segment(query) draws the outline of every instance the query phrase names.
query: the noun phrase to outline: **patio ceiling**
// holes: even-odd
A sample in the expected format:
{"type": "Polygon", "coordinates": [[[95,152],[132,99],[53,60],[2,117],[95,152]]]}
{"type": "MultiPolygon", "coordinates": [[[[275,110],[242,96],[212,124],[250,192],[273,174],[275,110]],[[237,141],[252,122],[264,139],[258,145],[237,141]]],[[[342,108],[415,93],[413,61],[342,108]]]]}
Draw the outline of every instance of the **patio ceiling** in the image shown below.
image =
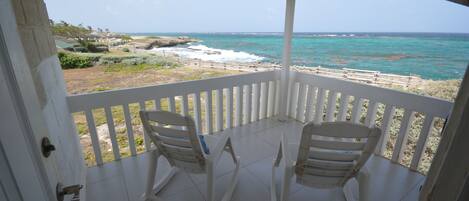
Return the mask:
{"type": "Polygon", "coordinates": [[[449,1],[460,4],[467,6],[469,6],[469,0],[449,0],[449,1]]]}

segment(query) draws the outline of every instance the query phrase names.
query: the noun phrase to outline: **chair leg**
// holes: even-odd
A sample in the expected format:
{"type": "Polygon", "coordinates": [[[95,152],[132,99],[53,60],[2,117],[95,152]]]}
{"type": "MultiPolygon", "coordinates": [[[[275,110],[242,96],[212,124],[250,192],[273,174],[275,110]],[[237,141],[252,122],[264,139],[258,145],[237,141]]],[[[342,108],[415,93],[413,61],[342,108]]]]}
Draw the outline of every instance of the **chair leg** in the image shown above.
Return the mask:
{"type": "Polygon", "coordinates": [[[156,196],[152,193],[153,189],[153,185],[154,185],[157,168],[157,166],[159,155],[157,151],[155,150],[148,154],[150,154],[148,170],[147,179],[146,188],[145,192],[143,196],[145,200],[150,200],[156,196]]]}
{"type": "MultiPolygon", "coordinates": [[[[230,139],[229,138],[225,145],[224,151],[225,151],[231,155],[233,162],[235,165],[236,166],[230,181],[229,185],[224,194],[221,200],[222,201],[230,201],[233,193],[237,184],[240,167],[240,157],[235,155],[235,153],[230,139]]],[[[216,180],[212,179],[213,184],[215,181],[216,180]]],[[[211,170],[214,171],[214,169],[211,170]]],[[[214,174],[213,172],[212,177],[213,177],[213,173],[214,174]]]]}
{"type": "MultiPolygon", "coordinates": [[[[288,199],[290,188],[291,179],[293,175],[292,168],[293,167],[285,167],[283,177],[281,183],[280,201],[287,201],[288,199]]],[[[277,161],[274,158],[274,163],[272,167],[271,184],[271,201],[276,201],[278,200],[276,186],[275,177],[276,173],[275,169],[279,167],[279,164],[275,162],[277,161]]]]}
{"type": "Polygon", "coordinates": [[[176,173],[178,169],[174,167],[173,167],[157,184],[155,184],[152,191],[155,195],[159,193],[174,176],[176,173]]]}
{"type": "Polygon", "coordinates": [[[364,171],[360,171],[360,172],[357,176],[358,183],[359,189],[359,201],[368,201],[367,190],[367,185],[369,182],[369,175],[367,171],[366,170],[364,171]]]}
{"type": "Polygon", "coordinates": [[[369,178],[369,174],[365,171],[360,171],[356,177],[357,178],[352,178],[344,185],[343,190],[345,196],[347,201],[366,201],[368,200],[367,191],[367,186],[369,178]]]}
{"type": "Polygon", "coordinates": [[[276,170],[275,172],[277,166],[276,163],[276,159],[274,159],[272,167],[271,176],[271,201],[277,201],[277,197],[276,184],[275,180],[276,170]]]}
{"type": "Polygon", "coordinates": [[[288,199],[289,192],[290,188],[291,179],[292,175],[292,171],[291,167],[285,167],[284,173],[282,181],[282,191],[280,195],[281,197],[281,201],[287,201],[288,199]]]}
{"type": "MultiPolygon", "coordinates": [[[[276,184],[275,178],[276,174],[276,173],[275,169],[279,167],[283,156],[282,151],[282,143],[280,143],[277,155],[273,160],[271,176],[271,201],[277,201],[278,199],[276,184]]],[[[282,186],[283,188],[283,185],[282,186]]],[[[282,201],[282,198],[281,199],[282,201]]]]}
{"type": "Polygon", "coordinates": [[[157,169],[159,156],[159,153],[155,150],[150,153],[149,165],[147,177],[147,181],[145,193],[143,196],[145,201],[146,200],[150,201],[155,200],[159,200],[156,198],[156,194],[160,192],[164,187],[173,177],[177,171],[177,168],[172,168],[159,182],[155,184],[155,180],[157,169]]]}
{"type": "Polygon", "coordinates": [[[214,172],[213,163],[207,163],[207,198],[208,201],[213,201],[215,200],[214,187],[215,178],[214,177],[214,172]]]}
{"type": "Polygon", "coordinates": [[[222,199],[222,201],[227,201],[231,200],[231,198],[237,184],[240,167],[240,157],[234,155],[234,152],[233,154],[234,162],[236,166],[236,167],[233,173],[230,184],[224,195],[222,199]]]}

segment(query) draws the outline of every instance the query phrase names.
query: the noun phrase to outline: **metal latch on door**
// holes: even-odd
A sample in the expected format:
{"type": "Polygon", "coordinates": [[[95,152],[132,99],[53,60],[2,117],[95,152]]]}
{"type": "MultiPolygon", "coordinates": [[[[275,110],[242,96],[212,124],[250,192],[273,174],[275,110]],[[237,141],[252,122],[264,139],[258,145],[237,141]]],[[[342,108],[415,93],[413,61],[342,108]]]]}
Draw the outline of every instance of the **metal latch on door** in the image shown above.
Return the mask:
{"type": "Polygon", "coordinates": [[[80,191],[83,187],[83,185],[78,185],[80,184],[68,186],[64,187],[63,186],[61,183],[58,183],[56,188],[57,200],[59,201],[63,201],[66,194],[67,195],[73,195],[71,201],[78,201],[80,200],[79,195],[80,195],[80,191]]]}

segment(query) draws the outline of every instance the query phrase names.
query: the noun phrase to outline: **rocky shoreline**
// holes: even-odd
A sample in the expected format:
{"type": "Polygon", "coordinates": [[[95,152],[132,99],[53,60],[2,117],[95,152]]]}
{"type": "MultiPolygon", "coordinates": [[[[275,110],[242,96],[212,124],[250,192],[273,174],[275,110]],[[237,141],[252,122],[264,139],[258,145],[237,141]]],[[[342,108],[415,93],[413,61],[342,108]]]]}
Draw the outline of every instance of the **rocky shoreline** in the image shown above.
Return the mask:
{"type": "Polygon", "coordinates": [[[132,41],[127,44],[136,48],[136,49],[140,49],[149,50],[154,48],[165,47],[171,47],[179,45],[181,45],[193,42],[197,42],[200,40],[192,38],[183,36],[171,37],[172,36],[145,37],[136,37],[134,36],[132,41]]]}

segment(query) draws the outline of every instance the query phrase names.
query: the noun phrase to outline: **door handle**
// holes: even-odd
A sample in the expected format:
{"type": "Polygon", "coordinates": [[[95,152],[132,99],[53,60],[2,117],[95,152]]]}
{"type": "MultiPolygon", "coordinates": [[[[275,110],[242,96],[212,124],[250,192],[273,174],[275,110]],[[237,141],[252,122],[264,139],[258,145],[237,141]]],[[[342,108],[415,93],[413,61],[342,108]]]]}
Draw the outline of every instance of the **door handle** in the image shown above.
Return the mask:
{"type": "Polygon", "coordinates": [[[44,157],[48,158],[50,156],[51,152],[56,150],[55,146],[50,142],[49,138],[45,137],[43,139],[42,137],[41,146],[41,150],[44,157]]]}
{"type": "Polygon", "coordinates": [[[57,200],[59,201],[63,201],[66,194],[67,195],[73,195],[71,201],[79,201],[80,198],[79,197],[80,191],[83,187],[84,186],[79,184],[63,187],[64,186],[60,183],[58,183],[56,188],[56,192],[57,200]]]}

